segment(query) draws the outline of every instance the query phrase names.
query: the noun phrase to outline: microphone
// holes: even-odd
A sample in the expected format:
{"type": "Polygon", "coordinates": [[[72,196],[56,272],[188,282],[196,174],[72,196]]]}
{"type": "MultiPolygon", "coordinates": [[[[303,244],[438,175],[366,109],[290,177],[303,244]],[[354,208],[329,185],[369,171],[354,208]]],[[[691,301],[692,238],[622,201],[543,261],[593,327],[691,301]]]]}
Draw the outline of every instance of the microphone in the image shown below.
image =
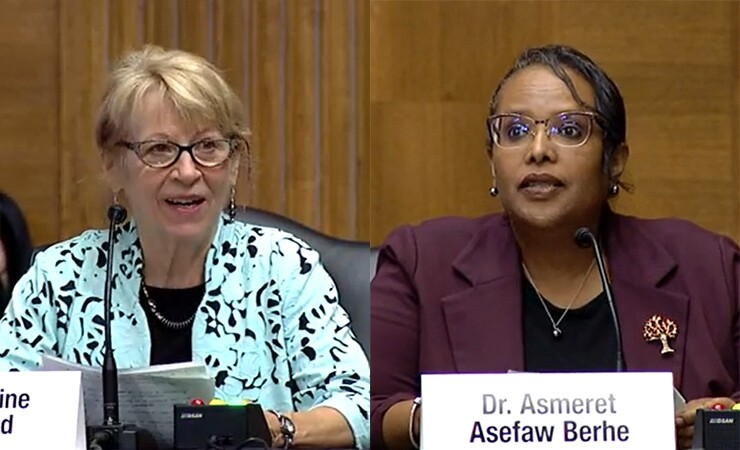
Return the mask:
{"type": "Polygon", "coordinates": [[[108,251],[104,298],[104,307],[105,315],[104,324],[105,330],[104,335],[105,349],[102,372],[103,394],[104,425],[119,425],[119,406],[117,368],[112,348],[111,337],[111,304],[112,278],[115,238],[115,227],[125,220],[127,213],[126,209],[120,205],[113,205],[108,208],[107,215],[109,222],[108,251]]]}
{"type": "Polygon", "coordinates": [[[150,433],[129,424],[122,425],[119,420],[119,408],[118,375],[115,359],[113,354],[111,324],[111,304],[112,282],[115,236],[116,227],[125,220],[127,213],[126,209],[118,204],[108,207],[107,216],[109,223],[108,236],[107,261],[104,296],[104,351],[102,371],[103,403],[103,424],[99,426],[93,426],[87,427],[87,437],[89,450],[137,450],[146,448],[153,449],[157,448],[153,438],[150,433]]]}
{"type": "Polygon", "coordinates": [[[621,333],[618,318],[615,307],[611,285],[608,280],[599,242],[589,228],[585,227],[581,227],[576,232],[574,236],[575,243],[582,248],[592,247],[594,252],[603,290],[605,294],[609,305],[616,337],[617,372],[624,371],[623,363],[621,333]]]}

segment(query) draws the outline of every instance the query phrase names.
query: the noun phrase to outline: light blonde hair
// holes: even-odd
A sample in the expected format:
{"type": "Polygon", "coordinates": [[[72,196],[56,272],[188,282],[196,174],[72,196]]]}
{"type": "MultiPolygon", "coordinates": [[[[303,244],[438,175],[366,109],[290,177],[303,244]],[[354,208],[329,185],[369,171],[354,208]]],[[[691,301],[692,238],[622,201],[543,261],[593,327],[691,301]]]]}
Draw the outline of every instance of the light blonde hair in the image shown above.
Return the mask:
{"type": "Polygon", "coordinates": [[[244,144],[238,148],[248,150],[249,131],[245,124],[243,105],[239,98],[229,86],[218,69],[202,57],[179,50],[168,50],[155,46],[147,46],[140,50],[130,52],[122,58],[110,73],[98,117],[95,132],[97,145],[101,151],[110,151],[131,132],[132,120],[144,97],[151,92],[159,93],[163,99],[171,102],[180,118],[187,123],[197,125],[216,126],[225,138],[238,139],[244,144]]]}

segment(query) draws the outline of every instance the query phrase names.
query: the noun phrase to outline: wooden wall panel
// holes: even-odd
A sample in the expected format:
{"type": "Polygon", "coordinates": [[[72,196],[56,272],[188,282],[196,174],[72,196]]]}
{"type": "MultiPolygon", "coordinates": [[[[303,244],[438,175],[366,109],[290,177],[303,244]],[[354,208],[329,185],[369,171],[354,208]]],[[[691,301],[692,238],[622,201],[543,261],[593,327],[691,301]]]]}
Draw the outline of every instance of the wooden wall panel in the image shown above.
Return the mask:
{"type": "MultiPolygon", "coordinates": [[[[226,0],[213,3],[213,61],[222,71],[227,81],[244,102],[246,106],[250,106],[249,71],[249,53],[250,47],[249,36],[249,29],[243,25],[249,22],[247,3],[239,0],[226,0]]],[[[242,160],[240,171],[241,175],[237,185],[240,201],[247,204],[253,204],[252,185],[251,162],[248,154],[242,160]]],[[[246,109],[246,123],[252,125],[249,115],[249,108],[246,109]]]]}
{"type": "Polygon", "coordinates": [[[371,202],[371,170],[370,137],[371,133],[370,122],[370,91],[369,87],[370,35],[369,19],[370,9],[368,0],[356,0],[351,4],[350,15],[350,22],[354,24],[354,30],[350,33],[350,37],[353,41],[349,48],[353,55],[349,69],[355,73],[349,80],[354,82],[352,96],[354,100],[353,111],[355,120],[353,124],[355,157],[351,162],[354,166],[355,180],[355,197],[354,208],[349,208],[356,213],[349,216],[355,220],[355,224],[359,236],[370,236],[372,203],[371,202]]]}
{"type": "Polygon", "coordinates": [[[349,207],[353,202],[349,199],[356,189],[354,167],[354,144],[351,140],[353,131],[352,126],[355,119],[350,109],[352,105],[350,76],[351,53],[348,46],[350,10],[351,2],[334,2],[330,0],[322,0],[318,41],[320,45],[319,66],[319,92],[325,93],[323,98],[332,98],[331,102],[321,101],[319,107],[320,122],[318,132],[319,149],[320,199],[321,222],[322,228],[332,234],[341,235],[354,228],[351,222],[349,207]],[[345,148],[346,152],[337,152],[336,148],[345,148]]]}
{"type": "Polygon", "coordinates": [[[103,226],[105,222],[105,203],[110,197],[104,195],[99,154],[94,142],[94,118],[97,112],[104,83],[103,75],[107,69],[108,45],[108,2],[91,2],[84,0],[70,0],[59,3],[59,91],[60,101],[57,120],[60,128],[58,143],[44,150],[50,158],[58,158],[60,176],[58,189],[48,193],[59,196],[61,222],[56,236],[47,236],[44,242],[73,235],[86,228],[103,226]]]}
{"type": "MultiPolygon", "coordinates": [[[[123,0],[109,0],[107,17],[109,30],[109,54],[116,58],[128,51],[138,48],[143,44],[144,34],[143,11],[142,5],[139,1],[123,0]]],[[[106,58],[109,63],[111,58],[106,58]]]]}
{"type": "Polygon", "coordinates": [[[561,10],[559,27],[561,41],[579,43],[584,51],[596,55],[621,88],[628,110],[628,140],[631,145],[631,157],[628,166],[628,179],[637,186],[634,195],[621,196],[617,205],[618,209],[643,216],[678,216],[688,218],[704,226],[740,239],[740,169],[737,158],[740,148],[737,132],[739,124],[737,91],[740,80],[737,59],[740,48],[736,33],[740,22],[739,2],[688,2],[636,4],[629,8],[619,7],[619,13],[608,16],[598,2],[588,1],[578,5],[566,4],[561,10]],[[584,39],[583,19],[610,20],[610,26],[601,28],[598,39],[584,39]],[[652,30],[650,39],[644,39],[646,30],[652,30]],[[660,26],[656,26],[655,17],[660,17],[660,26]]]}
{"type": "Polygon", "coordinates": [[[285,85],[285,129],[286,133],[285,174],[286,209],[298,220],[304,223],[317,223],[319,219],[317,204],[319,187],[321,179],[317,169],[318,133],[317,124],[320,119],[318,83],[318,33],[316,1],[286,1],[285,6],[286,29],[285,38],[285,78],[293,81],[285,85]]]}
{"type": "Polygon", "coordinates": [[[47,2],[29,2],[25,0],[13,0],[3,2],[0,18],[0,50],[3,62],[0,66],[0,189],[13,197],[23,208],[29,222],[33,239],[41,240],[57,236],[60,221],[59,170],[58,155],[55,150],[59,137],[58,111],[59,103],[58,81],[59,77],[58,12],[55,4],[47,2]]]}
{"type": "Polygon", "coordinates": [[[239,0],[228,0],[226,1],[218,1],[213,4],[213,41],[214,53],[212,58],[214,62],[222,71],[227,81],[248,106],[250,101],[248,82],[249,78],[249,29],[244,23],[249,23],[247,3],[239,0]]]}
{"type": "Polygon", "coordinates": [[[213,2],[209,0],[178,0],[177,5],[178,47],[183,50],[200,55],[212,60],[213,56],[213,2]]]}
{"type": "Polygon", "coordinates": [[[285,94],[284,90],[285,68],[285,18],[284,3],[270,0],[252,0],[250,12],[250,41],[251,60],[259,63],[250,64],[250,121],[253,130],[254,188],[255,203],[259,204],[272,211],[285,211],[285,176],[284,172],[285,160],[285,120],[284,116],[285,94]]]}
{"type": "Polygon", "coordinates": [[[175,48],[178,44],[177,9],[177,0],[146,0],[144,7],[144,15],[143,19],[145,32],[144,37],[144,42],[162,46],[166,48],[175,48]]]}
{"type": "Polygon", "coordinates": [[[351,239],[369,239],[369,225],[358,218],[359,212],[369,210],[369,198],[360,194],[357,181],[361,168],[355,147],[368,138],[349,131],[358,114],[353,87],[366,62],[349,57],[356,54],[357,24],[365,20],[348,1],[304,0],[39,0],[32,2],[4,1],[0,35],[5,63],[0,73],[0,114],[3,118],[0,153],[5,163],[0,168],[0,189],[8,191],[28,214],[35,242],[49,242],[74,235],[86,228],[104,226],[105,205],[111,200],[101,180],[100,159],[94,144],[94,122],[108,69],[126,52],[147,43],[194,52],[216,63],[244,103],[252,136],[254,168],[251,178],[244,163],[237,190],[238,201],[284,214],[330,234],[351,239]],[[25,152],[22,159],[12,153],[20,148],[25,152]]]}
{"type": "Polygon", "coordinates": [[[620,86],[628,109],[628,138],[632,151],[626,178],[637,186],[634,194],[621,195],[614,205],[618,211],[647,217],[674,216],[686,218],[718,232],[740,239],[740,115],[738,111],[740,83],[739,1],[561,1],[539,2],[497,1],[370,1],[370,97],[372,170],[371,175],[371,243],[378,244],[393,227],[441,215],[481,215],[501,208],[487,193],[492,181],[485,153],[485,120],[488,102],[497,82],[524,47],[554,43],[571,44],[593,57],[620,86]]]}

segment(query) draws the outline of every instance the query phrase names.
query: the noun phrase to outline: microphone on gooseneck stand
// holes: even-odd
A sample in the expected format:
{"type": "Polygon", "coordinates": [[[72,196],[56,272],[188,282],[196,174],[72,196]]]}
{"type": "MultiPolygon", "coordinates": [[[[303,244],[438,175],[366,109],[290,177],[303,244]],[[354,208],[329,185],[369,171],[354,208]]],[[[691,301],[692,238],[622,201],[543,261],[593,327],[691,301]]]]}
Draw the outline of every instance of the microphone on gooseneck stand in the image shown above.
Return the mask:
{"type": "Polygon", "coordinates": [[[592,247],[594,252],[603,290],[607,299],[611,314],[616,337],[617,372],[624,372],[622,350],[621,333],[618,318],[615,307],[612,289],[606,271],[599,242],[589,228],[585,227],[581,227],[576,232],[574,236],[575,243],[582,248],[592,247]]]}
{"type": "Polygon", "coordinates": [[[108,208],[107,214],[109,223],[108,252],[104,298],[105,326],[105,344],[102,381],[103,386],[104,425],[115,425],[119,423],[118,387],[117,368],[112,348],[111,312],[112,274],[113,268],[115,236],[115,227],[126,219],[127,212],[121,205],[113,205],[108,208]]]}
{"type": "Polygon", "coordinates": [[[139,450],[143,448],[157,449],[152,439],[142,430],[133,425],[122,425],[119,421],[119,409],[118,376],[116,364],[113,354],[111,326],[111,302],[115,233],[116,226],[124,221],[127,214],[126,209],[119,205],[112,205],[107,212],[109,227],[106,275],[104,297],[104,339],[105,345],[102,370],[103,404],[103,425],[87,427],[88,446],[90,450],[139,450]]]}

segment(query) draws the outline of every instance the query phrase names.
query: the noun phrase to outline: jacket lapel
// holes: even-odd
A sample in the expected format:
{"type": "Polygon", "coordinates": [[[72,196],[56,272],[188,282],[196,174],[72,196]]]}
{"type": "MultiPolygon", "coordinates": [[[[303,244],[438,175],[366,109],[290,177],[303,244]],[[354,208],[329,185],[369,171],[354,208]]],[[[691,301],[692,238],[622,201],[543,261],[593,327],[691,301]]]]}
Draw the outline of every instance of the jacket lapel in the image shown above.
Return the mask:
{"type": "Polygon", "coordinates": [[[491,216],[453,262],[453,269],[470,284],[469,288],[442,298],[441,303],[453,354],[453,358],[457,372],[505,372],[509,370],[523,370],[524,361],[522,336],[521,275],[519,268],[519,255],[511,230],[503,216],[491,216]]]}
{"type": "MultiPolygon", "coordinates": [[[[444,317],[457,372],[505,372],[509,370],[524,370],[520,257],[513,235],[505,216],[498,215],[489,217],[452,264],[454,271],[469,283],[469,287],[441,299],[444,317]]],[[[609,230],[605,248],[620,327],[626,368],[631,371],[669,371],[673,373],[675,384],[680,386],[690,299],[685,293],[670,290],[666,285],[678,266],[671,255],[641,230],[633,220],[607,211],[605,221],[609,230]],[[647,342],[643,336],[643,326],[654,315],[673,321],[677,326],[677,336],[667,341],[673,352],[662,354],[660,341],[647,342]]]]}
{"type": "MultiPolygon", "coordinates": [[[[151,343],[145,313],[139,305],[139,289],[141,282],[142,260],[137,231],[134,221],[130,220],[117,229],[113,254],[113,264],[111,302],[111,340],[115,358],[119,369],[145,366],[149,364],[151,343]]],[[[107,232],[101,232],[95,239],[94,246],[86,250],[86,260],[79,281],[77,294],[82,305],[90,304],[78,312],[87,316],[90,329],[81,328],[80,333],[84,338],[65,341],[64,358],[86,364],[102,366],[104,348],[104,324],[105,310],[104,305],[106,270],[108,251],[107,245],[108,237],[107,232]],[[90,349],[80,347],[85,339],[91,339],[92,335],[99,337],[96,348],[90,352],[90,362],[81,360],[76,355],[84,354],[90,349]],[[85,300],[96,299],[96,303],[85,300]]],[[[82,326],[82,321],[74,321],[75,326],[82,326]]]]}
{"type": "Polygon", "coordinates": [[[675,385],[680,386],[685,349],[689,304],[689,297],[684,293],[670,290],[666,285],[677,268],[677,263],[665,249],[657,244],[639,228],[633,220],[613,214],[609,218],[610,226],[606,249],[611,274],[615,305],[619,320],[625,360],[627,371],[668,371],[673,373],[675,385]],[[677,325],[677,336],[667,341],[673,352],[661,353],[663,347],[659,340],[647,342],[643,335],[643,329],[648,320],[653,316],[657,316],[664,321],[671,320],[677,325]]]}

